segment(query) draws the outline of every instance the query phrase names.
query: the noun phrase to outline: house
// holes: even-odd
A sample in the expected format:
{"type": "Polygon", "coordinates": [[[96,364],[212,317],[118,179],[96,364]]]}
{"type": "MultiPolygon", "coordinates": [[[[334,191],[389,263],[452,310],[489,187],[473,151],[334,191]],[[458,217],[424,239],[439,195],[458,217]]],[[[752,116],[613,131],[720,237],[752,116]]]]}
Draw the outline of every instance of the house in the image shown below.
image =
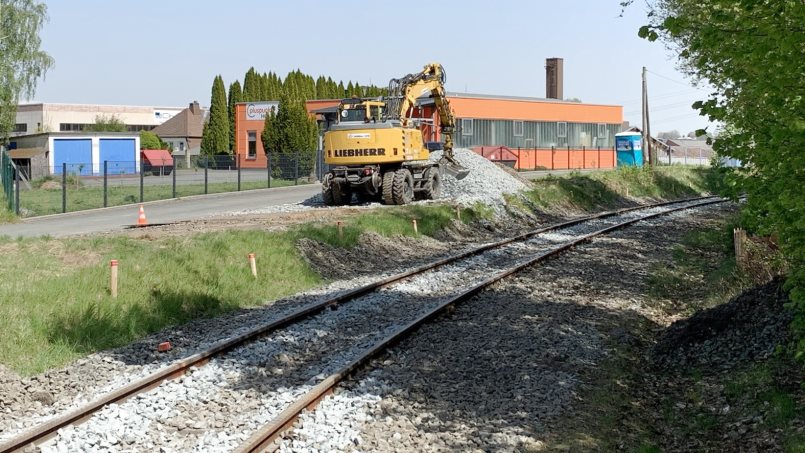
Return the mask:
{"type": "Polygon", "coordinates": [[[152,130],[157,135],[171,146],[177,168],[188,168],[199,157],[204,124],[208,110],[201,108],[198,102],[194,101],[185,109],[152,130]]]}

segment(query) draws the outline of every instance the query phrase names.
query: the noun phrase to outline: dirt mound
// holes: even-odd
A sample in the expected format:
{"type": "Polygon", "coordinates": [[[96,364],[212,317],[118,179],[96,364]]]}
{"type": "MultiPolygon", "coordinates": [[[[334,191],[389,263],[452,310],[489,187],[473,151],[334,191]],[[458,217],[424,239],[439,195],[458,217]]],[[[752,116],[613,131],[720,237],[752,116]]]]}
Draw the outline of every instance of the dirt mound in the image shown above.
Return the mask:
{"type": "Polygon", "coordinates": [[[402,267],[430,261],[435,257],[447,254],[450,250],[449,245],[427,237],[414,238],[403,236],[388,238],[375,233],[368,232],[361,235],[357,246],[350,249],[337,248],[328,244],[304,238],[297,243],[297,247],[304,258],[316,272],[327,278],[335,279],[350,278],[362,275],[375,275],[402,267]]]}
{"type": "Polygon", "coordinates": [[[652,363],[659,368],[674,369],[694,368],[712,372],[731,368],[739,364],[768,357],[780,343],[786,340],[789,325],[792,319],[791,313],[783,306],[788,300],[788,294],[782,289],[783,280],[778,278],[768,283],[743,293],[729,302],[698,313],[691,317],[674,323],[664,332],[652,351],[651,356],[652,363]]]}

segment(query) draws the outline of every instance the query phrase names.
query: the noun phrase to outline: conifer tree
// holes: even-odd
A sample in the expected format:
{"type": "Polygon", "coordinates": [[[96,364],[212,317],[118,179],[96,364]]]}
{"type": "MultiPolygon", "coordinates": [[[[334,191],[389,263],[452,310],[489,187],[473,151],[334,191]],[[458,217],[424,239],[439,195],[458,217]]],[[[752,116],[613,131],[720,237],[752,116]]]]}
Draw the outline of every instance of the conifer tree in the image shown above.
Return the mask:
{"type": "Polygon", "coordinates": [[[201,152],[206,155],[210,155],[222,153],[231,154],[231,149],[229,141],[229,124],[228,107],[226,93],[222,77],[219,75],[215,77],[212,88],[209,119],[204,128],[201,146],[201,152]]]}
{"type": "Polygon", "coordinates": [[[257,101],[259,96],[256,77],[256,72],[252,66],[247,72],[244,78],[243,90],[242,95],[242,101],[247,102],[257,101]]]}
{"type": "Polygon", "coordinates": [[[235,126],[236,108],[235,104],[242,101],[242,92],[240,82],[236,80],[236,81],[230,84],[228,96],[229,96],[228,103],[228,115],[230,123],[230,145],[234,150],[235,144],[235,126]]]}

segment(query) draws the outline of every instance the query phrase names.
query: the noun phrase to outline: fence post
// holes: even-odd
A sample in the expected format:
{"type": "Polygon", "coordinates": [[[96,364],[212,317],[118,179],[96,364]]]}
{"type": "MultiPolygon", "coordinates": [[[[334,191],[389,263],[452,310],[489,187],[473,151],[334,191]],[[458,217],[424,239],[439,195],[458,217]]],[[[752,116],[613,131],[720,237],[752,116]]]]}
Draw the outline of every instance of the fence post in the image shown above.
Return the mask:
{"type": "Polygon", "coordinates": [[[177,167],[175,160],[174,159],[174,163],[172,171],[172,198],[176,198],[176,181],[178,168],[177,167]]]}
{"type": "Polygon", "coordinates": [[[108,161],[104,159],[103,172],[103,207],[107,207],[108,205],[108,161]]]}
{"type": "Polygon", "coordinates": [[[271,188],[271,157],[270,152],[266,152],[267,164],[267,188],[271,188]]]}
{"type": "Polygon", "coordinates": [[[555,161],[554,163],[555,157],[555,146],[552,145],[551,148],[551,170],[555,170],[555,161]]]}
{"type": "Polygon", "coordinates": [[[237,191],[241,191],[241,161],[240,154],[236,154],[237,175],[237,191]]]}
{"type": "Polygon", "coordinates": [[[141,158],[140,163],[140,202],[141,204],[144,200],[144,162],[141,158]]]}
{"type": "Polygon", "coordinates": [[[15,200],[15,213],[18,217],[20,214],[20,180],[21,178],[19,165],[15,169],[15,192],[14,196],[15,200]]]}
{"type": "Polygon", "coordinates": [[[207,160],[207,161],[204,168],[204,195],[208,194],[208,172],[209,160],[207,160]]]}
{"type": "Polygon", "coordinates": [[[583,145],[582,148],[583,154],[582,165],[582,169],[586,169],[586,145],[583,145]]]}
{"type": "Polygon", "coordinates": [[[299,162],[300,152],[298,151],[296,152],[295,161],[295,172],[294,185],[298,185],[299,173],[299,162]]]}
{"type": "Polygon", "coordinates": [[[62,213],[67,213],[67,192],[66,194],[67,188],[67,163],[63,161],[62,168],[62,213]]]}
{"type": "Polygon", "coordinates": [[[568,157],[567,162],[567,169],[570,170],[571,168],[571,154],[570,147],[571,146],[567,145],[567,153],[568,157]]]}

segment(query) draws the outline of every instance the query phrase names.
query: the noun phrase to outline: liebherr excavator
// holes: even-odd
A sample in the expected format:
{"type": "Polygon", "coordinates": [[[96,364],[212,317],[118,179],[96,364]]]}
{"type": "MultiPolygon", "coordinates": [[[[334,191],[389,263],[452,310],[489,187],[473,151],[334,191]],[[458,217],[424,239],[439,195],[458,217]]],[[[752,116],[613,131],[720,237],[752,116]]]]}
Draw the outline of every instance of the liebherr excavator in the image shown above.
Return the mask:
{"type": "Polygon", "coordinates": [[[349,203],[354,192],[361,201],[381,200],[386,204],[406,204],[415,199],[434,199],[439,197],[443,172],[457,179],[463,179],[469,171],[456,162],[453,156],[453,135],[455,128],[455,120],[444,91],[445,73],[440,64],[434,63],[425,66],[423,71],[389,81],[388,95],[378,100],[345,99],[339,105],[337,122],[326,131],[324,137],[325,162],[333,167],[322,180],[324,202],[328,205],[344,205],[349,203]],[[417,119],[412,116],[417,98],[428,95],[434,100],[440,123],[440,131],[444,139],[443,156],[438,162],[431,161],[417,119]]]}

